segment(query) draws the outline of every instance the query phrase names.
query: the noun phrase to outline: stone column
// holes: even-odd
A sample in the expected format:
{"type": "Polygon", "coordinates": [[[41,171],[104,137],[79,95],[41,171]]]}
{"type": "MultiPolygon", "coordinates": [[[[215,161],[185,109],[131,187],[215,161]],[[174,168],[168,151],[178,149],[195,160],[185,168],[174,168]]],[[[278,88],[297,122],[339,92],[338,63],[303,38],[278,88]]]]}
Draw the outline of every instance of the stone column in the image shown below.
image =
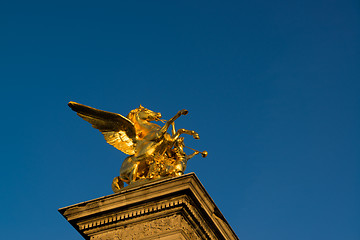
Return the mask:
{"type": "Polygon", "coordinates": [[[182,239],[186,240],[209,239],[223,239],[230,240],[238,238],[198,179],[194,173],[190,173],[179,177],[162,179],[151,181],[140,186],[128,187],[117,193],[77,204],[59,209],[59,211],[67,220],[85,239],[98,240],[117,240],[150,239],[165,240],[182,239]]]}

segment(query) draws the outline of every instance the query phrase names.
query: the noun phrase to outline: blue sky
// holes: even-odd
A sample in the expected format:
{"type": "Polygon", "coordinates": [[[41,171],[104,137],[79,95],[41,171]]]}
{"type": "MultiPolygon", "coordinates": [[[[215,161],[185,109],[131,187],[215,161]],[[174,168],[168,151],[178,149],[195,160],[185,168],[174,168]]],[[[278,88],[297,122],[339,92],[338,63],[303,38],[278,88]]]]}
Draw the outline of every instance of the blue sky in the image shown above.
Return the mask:
{"type": "Polygon", "coordinates": [[[185,143],[189,146],[210,152],[207,158],[195,157],[189,162],[187,172],[195,172],[241,240],[284,239],[339,239],[360,240],[360,19],[360,1],[335,0],[273,1],[256,0],[250,1],[9,1],[0,3],[0,88],[2,136],[1,140],[1,213],[0,221],[3,239],[83,239],[58,212],[58,208],[110,194],[112,178],[117,175],[125,155],[106,143],[99,132],[77,116],[67,106],[68,101],[75,101],[101,109],[125,115],[140,104],[162,114],[167,119],[184,107],[190,113],[177,121],[177,126],[198,131],[201,138],[198,142],[187,136],[185,143]]]}

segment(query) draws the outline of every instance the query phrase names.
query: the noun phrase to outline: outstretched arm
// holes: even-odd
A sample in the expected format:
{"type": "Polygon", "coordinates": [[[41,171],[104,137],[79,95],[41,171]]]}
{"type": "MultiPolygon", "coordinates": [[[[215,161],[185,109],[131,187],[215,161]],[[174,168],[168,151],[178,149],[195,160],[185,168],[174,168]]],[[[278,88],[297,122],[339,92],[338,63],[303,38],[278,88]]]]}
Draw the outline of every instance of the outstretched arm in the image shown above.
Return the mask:
{"type": "Polygon", "coordinates": [[[192,158],[201,152],[197,151],[195,151],[194,153],[186,156],[187,160],[191,159],[192,158]]]}

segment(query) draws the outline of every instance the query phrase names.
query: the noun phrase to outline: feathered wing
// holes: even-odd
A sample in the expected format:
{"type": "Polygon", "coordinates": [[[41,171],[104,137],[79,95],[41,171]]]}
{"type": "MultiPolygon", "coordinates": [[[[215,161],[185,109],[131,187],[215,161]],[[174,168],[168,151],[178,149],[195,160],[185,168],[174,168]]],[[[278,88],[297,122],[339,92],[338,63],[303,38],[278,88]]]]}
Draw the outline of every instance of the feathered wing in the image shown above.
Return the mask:
{"type": "Polygon", "coordinates": [[[135,154],[135,150],[136,132],[134,125],[129,119],[119,114],[109,112],[100,110],[84,105],[74,102],[69,102],[68,106],[74,111],[82,118],[88,122],[92,124],[92,126],[100,131],[104,135],[105,139],[108,143],[126,154],[131,155],[135,154]]]}

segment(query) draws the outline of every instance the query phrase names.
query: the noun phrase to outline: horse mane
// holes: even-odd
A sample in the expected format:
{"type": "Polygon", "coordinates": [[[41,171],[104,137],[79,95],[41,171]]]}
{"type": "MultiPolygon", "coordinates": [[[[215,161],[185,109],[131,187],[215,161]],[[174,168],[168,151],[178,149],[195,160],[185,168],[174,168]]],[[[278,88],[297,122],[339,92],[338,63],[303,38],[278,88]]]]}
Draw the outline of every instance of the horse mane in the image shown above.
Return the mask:
{"type": "Polygon", "coordinates": [[[131,110],[127,116],[127,118],[133,122],[134,124],[135,120],[135,115],[141,110],[138,108],[131,110]]]}

